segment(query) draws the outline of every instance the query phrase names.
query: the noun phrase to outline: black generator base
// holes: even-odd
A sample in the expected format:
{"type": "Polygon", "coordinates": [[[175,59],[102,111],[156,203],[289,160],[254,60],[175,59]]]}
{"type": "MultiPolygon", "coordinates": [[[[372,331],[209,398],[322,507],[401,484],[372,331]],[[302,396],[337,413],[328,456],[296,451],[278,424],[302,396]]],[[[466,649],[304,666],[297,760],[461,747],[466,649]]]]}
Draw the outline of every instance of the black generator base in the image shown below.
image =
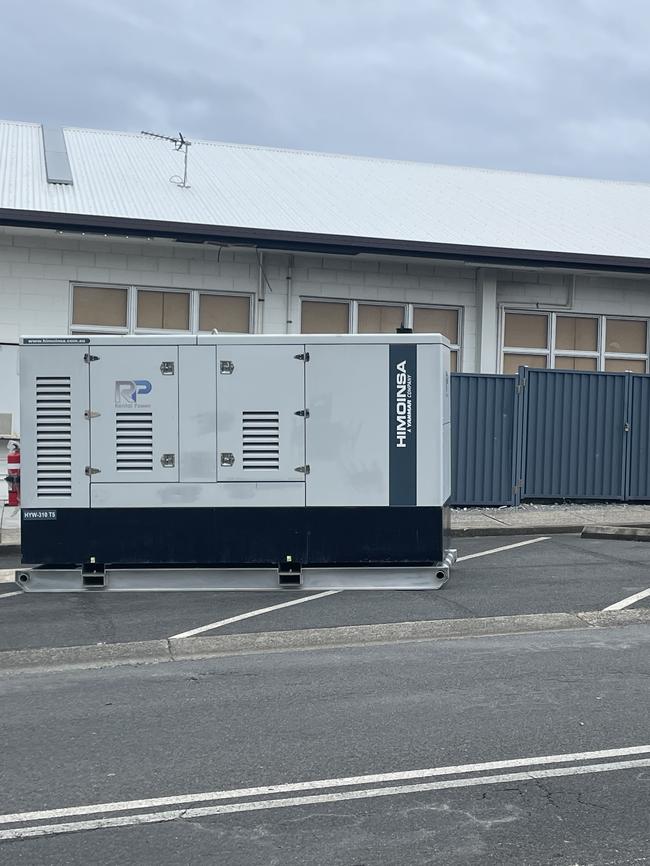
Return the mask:
{"type": "Polygon", "coordinates": [[[445,555],[449,514],[448,506],[440,507],[348,507],[226,508],[172,508],[92,509],[62,508],[47,511],[47,519],[28,518],[22,520],[22,563],[56,565],[80,565],[93,562],[109,565],[256,567],[279,566],[289,561],[304,566],[424,566],[442,562],[445,555]]]}

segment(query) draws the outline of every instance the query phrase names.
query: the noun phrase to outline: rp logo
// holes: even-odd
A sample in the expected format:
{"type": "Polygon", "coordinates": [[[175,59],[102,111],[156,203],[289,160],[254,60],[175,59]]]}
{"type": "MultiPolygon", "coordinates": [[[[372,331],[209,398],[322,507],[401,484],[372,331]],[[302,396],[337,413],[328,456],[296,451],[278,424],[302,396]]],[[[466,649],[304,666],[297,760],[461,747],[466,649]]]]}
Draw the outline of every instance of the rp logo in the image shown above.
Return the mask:
{"type": "Polygon", "coordinates": [[[132,407],[138,405],[138,396],[149,394],[152,389],[152,385],[150,381],[146,380],[117,380],[115,383],[115,407],[132,407]]]}

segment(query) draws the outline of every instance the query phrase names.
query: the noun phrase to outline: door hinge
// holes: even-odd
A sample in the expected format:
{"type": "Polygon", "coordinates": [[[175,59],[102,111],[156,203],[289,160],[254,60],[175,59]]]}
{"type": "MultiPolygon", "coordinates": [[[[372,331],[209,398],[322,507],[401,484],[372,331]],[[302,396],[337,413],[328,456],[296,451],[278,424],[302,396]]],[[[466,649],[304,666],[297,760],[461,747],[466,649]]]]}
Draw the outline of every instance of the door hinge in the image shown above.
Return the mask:
{"type": "Polygon", "coordinates": [[[160,460],[162,467],[167,468],[173,468],[175,465],[175,455],[172,453],[163,453],[160,460]]]}
{"type": "Polygon", "coordinates": [[[310,466],[309,464],[301,466],[297,467],[296,467],[294,471],[307,475],[308,474],[310,474],[310,466]]]}
{"type": "Polygon", "coordinates": [[[309,351],[304,353],[298,354],[293,357],[297,360],[308,362],[310,359],[310,355],[309,351]]]}
{"type": "Polygon", "coordinates": [[[234,372],[235,366],[233,362],[229,360],[220,360],[219,370],[220,374],[226,375],[230,375],[234,372]]]}
{"type": "Polygon", "coordinates": [[[630,425],[628,421],[624,422],[624,432],[630,432],[630,425]]]}
{"type": "Polygon", "coordinates": [[[85,353],[83,359],[85,363],[89,364],[94,361],[99,360],[99,356],[90,354],[91,353],[85,353]]]}
{"type": "Polygon", "coordinates": [[[100,417],[101,413],[90,409],[84,411],[84,417],[88,420],[90,420],[97,417],[100,417]]]}
{"type": "Polygon", "coordinates": [[[309,418],[310,416],[310,412],[307,408],[303,410],[298,410],[294,413],[295,415],[300,417],[309,418]]]}
{"type": "Polygon", "coordinates": [[[101,470],[97,468],[89,466],[86,466],[84,470],[85,475],[90,477],[91,476],[100,473],[101,470]]]}
{"type": "Polygon", "coordinates": [[[172,361],[163,361],[160,365],[160,370],[163,375],[174,375],[175,369],[175,363],[172,361]]]}

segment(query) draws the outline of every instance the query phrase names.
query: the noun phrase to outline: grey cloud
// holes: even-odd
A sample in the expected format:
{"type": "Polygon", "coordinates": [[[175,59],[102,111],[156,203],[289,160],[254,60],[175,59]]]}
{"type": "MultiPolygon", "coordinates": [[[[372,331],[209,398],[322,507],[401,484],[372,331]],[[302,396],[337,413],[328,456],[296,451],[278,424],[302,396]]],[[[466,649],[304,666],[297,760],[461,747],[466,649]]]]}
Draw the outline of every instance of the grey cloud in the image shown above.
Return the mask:
{"type": "Polygon", "coordinates": [[[56,3],[35,0],[3,7],[3,90],[1,114],[6,118],[115,129],[177,131],[194,137],[491,167],[650,181],[650,112],[648,108],[650,9],[640,0],[614,5],[608,0],[407,0],[273,0],[184,0],[60,0],[56,3]]]}

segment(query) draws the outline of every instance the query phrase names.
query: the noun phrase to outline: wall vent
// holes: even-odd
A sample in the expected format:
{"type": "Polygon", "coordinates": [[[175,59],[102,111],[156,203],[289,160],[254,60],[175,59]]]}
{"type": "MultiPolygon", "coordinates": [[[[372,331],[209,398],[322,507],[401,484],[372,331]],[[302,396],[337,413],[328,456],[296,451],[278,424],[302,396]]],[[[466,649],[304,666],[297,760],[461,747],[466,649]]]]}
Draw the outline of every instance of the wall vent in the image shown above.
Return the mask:
{"type": "Polygon", "coordinates": [[[116,468],[118,472],[153,471],[153,418],[151,412],[116,412],[116,468]]]}
{"type": "Polygon", "coordinates": [[[72,493],[72,446],[71,423],[71,377],[36,377],[36,484],[38,497],[70,497],[72,493]]]}
{"type": "Polygon", "coordinates": [[[280,428],[278,411],[242,411],[242,465],[244,470],[280,470],[280,428]]]}

